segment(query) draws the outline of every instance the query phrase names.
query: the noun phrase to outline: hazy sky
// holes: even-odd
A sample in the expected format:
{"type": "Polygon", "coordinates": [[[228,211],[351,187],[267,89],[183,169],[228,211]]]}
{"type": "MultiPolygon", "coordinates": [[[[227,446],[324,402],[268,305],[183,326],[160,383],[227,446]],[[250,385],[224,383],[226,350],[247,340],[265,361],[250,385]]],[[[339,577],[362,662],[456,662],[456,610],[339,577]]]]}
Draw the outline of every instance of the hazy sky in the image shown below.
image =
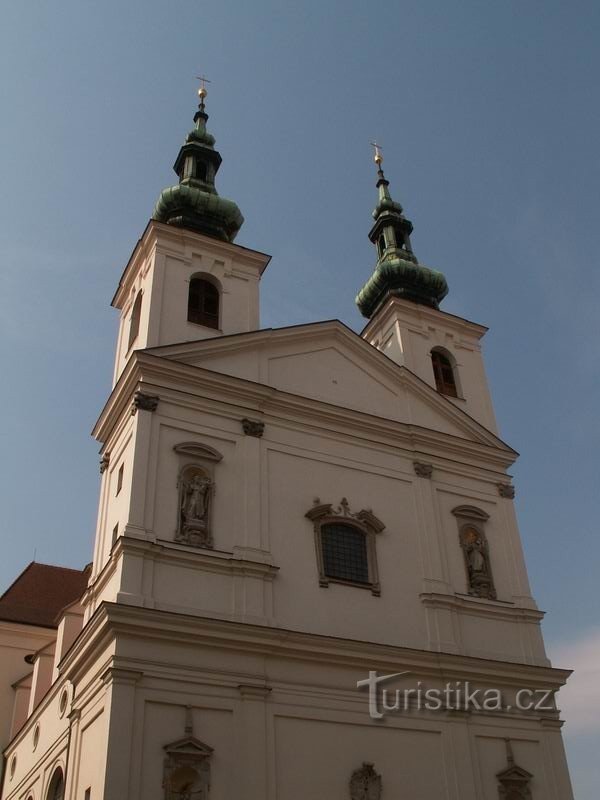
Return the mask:
{"type": "Polygon", "coordinates": [[[209,127],[225,160],[217,180],[220,193],[237,201],[247,219],[237,242],[274,255],[262,285],[262,326],[277,326],[335,317],[359,331],[363,324],[353,298],[372,270],[375,255],[367,238],[376,192],[370,140],[382,141],[392,191],[414,223],[413,246],[421,261],[444,272],[451,288],[443,309],[489,325],[484,352],[502,437],[523,454],[515,467],[516,501],[534,596],[548,614],[543,630],[556,665],[580,668],[560,703],[568,714],[566,736],[577,800],[597,797],[600,727],[600,642],[598,586],[599,300],[600,5],[595,2],[424,0],[417,2],[245,2],[28,0],[3,4],[0,35],[1,98],[0,285],[3,432],[1,589],[32,559],[81,567],[90,560],[99,483],[97,449],[89,433],[110,388],[117,316],[108,305],[121,272],[162,188],[174,182],[171,167],[195,110],[196,73],[210,76],[209,127]]]}

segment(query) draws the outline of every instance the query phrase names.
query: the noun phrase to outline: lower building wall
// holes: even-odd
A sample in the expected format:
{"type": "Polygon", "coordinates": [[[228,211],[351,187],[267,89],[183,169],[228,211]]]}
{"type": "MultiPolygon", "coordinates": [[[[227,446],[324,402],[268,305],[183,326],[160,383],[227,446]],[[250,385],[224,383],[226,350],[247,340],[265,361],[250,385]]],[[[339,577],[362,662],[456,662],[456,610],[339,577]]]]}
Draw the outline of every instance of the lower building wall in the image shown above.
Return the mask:
{"type": "MultiPolygon", "coordinates": [[[[501,676],[503,696],[509,700],[528,674],[559,684],[563,678],[552,670],[417,651],[405,651],[346,640],[323,639],[293,632],[196,619],[116,606],[112,610],[118,627],[108,647],[93,657],[94,641],[79,655],[89,666],[82,672],[66,666],[64,681],[72,680],[67,711],[61,716],[61,682],[7,750],[8,760],[16,753],[19,762],[13,780],[5,783],[2,800],[48,800],[48,788],[56,765],[67,771],[65,800],[233,800],[317,800],[349,797],[352,774],[362,769],[383,787],[382,800],[407,797],[416,800],[499,800],[498,774],[513,763],[530,774],[531,800],[573,800],[556,713],[527,715],[523,713],[407,710],[391,712],[376,720],[369,713],[369,696],[355,685],[372,669],[382,673],[401,671],[404,659],[414,659],[403,687],[421,680],[429,686],[445,683],[450,675],[476,685],[485,674],[501,676]],[[32,751],[32,733],[40,724],[39,750],[32,751]],[[169,781],[179,775],[178,789],[169,794],[169,781]]],[[[379,799],[376,793],[356,797],[379,799]]],[[[98,641],[106,643],[106,628],[98,641]]]]}
{"type": "MultiPolygon", "coordinates": [[[[205,760],[210,766],[210,800],[228,800],[239,797],[249,800],[312,800],[349,797],[352,773],[369,763],[381,778],[384,798],[406,797],[422,800],[499,800],[497,774],[514,763],[531,774],[529,786],[534,800],[573,800],[558,722],[553,714],[546,719],[510,714],[416,711],[392,713],[377,721],[369,716],[368,695],[356,689],[356,682],[367,676],[368,665],[354,666],[254,654],[230,648],[218,650],[200,645],[161,645],[150,660],[150,642],[123,642],[112,682],[111,730],[123,732],[115,747],[111,741],[104,798],[126,797],[130,800],[180,799],[188,795],[167,793],[165,765],[173,748],[180,746],[187,752],[190,739],[213,750],[205,760]]],[[[509,696],[511,689],[505,684],[503,694],[509,696]]]]}

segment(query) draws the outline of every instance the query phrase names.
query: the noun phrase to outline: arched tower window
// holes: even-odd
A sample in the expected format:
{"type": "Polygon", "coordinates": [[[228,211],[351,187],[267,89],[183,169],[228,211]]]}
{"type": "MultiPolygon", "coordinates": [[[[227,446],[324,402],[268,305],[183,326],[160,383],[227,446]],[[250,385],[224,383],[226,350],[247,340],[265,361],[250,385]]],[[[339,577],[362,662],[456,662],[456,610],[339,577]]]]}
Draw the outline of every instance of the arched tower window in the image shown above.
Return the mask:
{"type": "Polygon", "coordinates": [[[381,233],[378,240],[378,251],[380,258],[384,253],[386,248],[386,244],[385,237],[383,233],[381,233]]]}
{"type": "Polygon", "coordinates": [[[193,277],[190,281],[188,300],[188,321],[215,329],[219,329],[219,315],[220,295],[219,290],[215,284],[205,278],[199,277],[193,277]]]}
{"type": "Polygon", "coordinates": [[[449,355],[438,349],[434,349],[431,353],[433,371],[437,391],[445,395],[458,398],[458,394],[455,370],[449,355]]]}
{"type": "Polygon", "coordinates": [[[142,299],[142,292],[140,291],[137,296],[134,303],[131,315],[128,344],[128,351],[135,341],[139,333],[142,299]]]}
{"type": "Polygon", "coordinates": [[[64,796],[64,778],[62,769],[59,766],[55,771],[52,777],[46,796],[46,800],[63,800],[64,796]]]}

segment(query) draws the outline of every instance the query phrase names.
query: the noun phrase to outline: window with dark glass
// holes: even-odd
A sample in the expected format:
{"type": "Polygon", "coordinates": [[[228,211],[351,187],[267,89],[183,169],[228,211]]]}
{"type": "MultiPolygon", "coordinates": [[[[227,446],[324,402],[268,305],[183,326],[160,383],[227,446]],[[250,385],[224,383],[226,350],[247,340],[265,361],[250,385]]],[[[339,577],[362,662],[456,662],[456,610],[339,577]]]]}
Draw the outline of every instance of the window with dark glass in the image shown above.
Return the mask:
{"type": "Polygon", "coordinates": [[[63,800],[64,796],[64,778],[62,770],[59,767],[55,772],[50,783],[46,797],[49,800],[63,800]]]}
{"type": "Polygon", "coordinates": [[[335,522],[323,524],[321,528],[321,539],[323,559],[323,568],[326,577],[339,580],[369,584],[368,558],[366,537],[364,532],[353,526],[335,522]]]}
{"type": "Polygon", "coordinates": [[[192,278],[190,282],[188,302],[188,321],[215,329],[219,329],[219,292],[216,286],[209,281],[202,278],[192,278]]]}
{"type": "Polygon", "coordinates": [[[434,350],[431,354],[434,375],[437,391],[443,394],[454,397],[458,397],[457,387],[455,379],[454,370],[449,358],[442,352],[434,350]]]}
{"type": "Polygon", "coordinates": [[[195,177],[201,181],[206,182],[207,178],[207,165],[203,162],[197,161],[195,169],[195,177]]]}
{"type": "Polygon", "coordinates": [[[131,316],[130,325],[128,345],[129,350],[137,338],[139,332],[141,312],[142,296],[142,292],[140,291],[137,296],[134,303],[131,316]]]}

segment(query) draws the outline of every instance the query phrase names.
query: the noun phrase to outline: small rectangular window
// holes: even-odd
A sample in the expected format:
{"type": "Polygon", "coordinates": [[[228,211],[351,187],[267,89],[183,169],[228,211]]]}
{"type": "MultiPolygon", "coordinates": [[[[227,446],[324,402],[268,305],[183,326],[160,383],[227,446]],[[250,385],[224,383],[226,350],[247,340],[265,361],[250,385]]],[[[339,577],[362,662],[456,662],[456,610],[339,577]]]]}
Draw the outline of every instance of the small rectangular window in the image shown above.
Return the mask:
{"type": "Polygon", "coordinates": [[[118,531],[119,527],[118,522],[114,527],[112,533],[112,538],[111,549],[115,544],[118,537],[118,531]]]}
{"type": "Polygon", "coordinates": [[[91,800],[91,787],[89,787],[85,790],[84,799],[85,800],[91,800]]]}
{"type": "Polygon", "coordinates": [[[117,479],[116,495],[118,495],[122,489],[123,481],[124,465],[122,464],[119,469],[117,479]]]}

